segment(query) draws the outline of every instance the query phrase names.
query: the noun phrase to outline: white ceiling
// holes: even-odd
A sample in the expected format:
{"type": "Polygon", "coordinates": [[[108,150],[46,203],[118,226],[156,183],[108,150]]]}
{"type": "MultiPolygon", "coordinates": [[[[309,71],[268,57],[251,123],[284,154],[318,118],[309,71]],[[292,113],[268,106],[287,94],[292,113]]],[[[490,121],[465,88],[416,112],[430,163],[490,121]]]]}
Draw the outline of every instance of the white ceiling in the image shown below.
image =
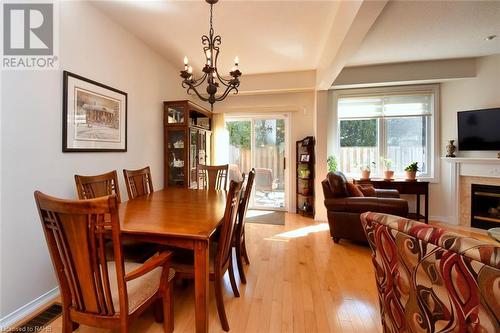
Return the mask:
{"type": "MultiPolygon", "coordinates": [[[[218,66],[221,72],[229,72],[233,64],[234,56],[240,56],[240,70],[245,74],[249,74],[306,70],[316,68],[334,17],[338,7],[338,1],[227,1],[221,0],[214,7],[214,32],[221,35],[222,43],[218,66]]],[[[183,67],[183,56],[187,55],[193,67],[201,69],[204,59],[200,37],[209,32],[209,6],[204,0],[190,1],[134,1],[93,1],[95,6],[151,47],[180,69],[183,67]]]]}
{"type": "Polygon", "coordinates": [[[493,54],[500,53],[500,1],[391,1],[386,6],[365,38],[360,48],[348,63],[348,66],[440,59],[483,56],[493,54]],[[491,41],[484,41],[485,37],[494,33],[499,37],[491,41]]]}

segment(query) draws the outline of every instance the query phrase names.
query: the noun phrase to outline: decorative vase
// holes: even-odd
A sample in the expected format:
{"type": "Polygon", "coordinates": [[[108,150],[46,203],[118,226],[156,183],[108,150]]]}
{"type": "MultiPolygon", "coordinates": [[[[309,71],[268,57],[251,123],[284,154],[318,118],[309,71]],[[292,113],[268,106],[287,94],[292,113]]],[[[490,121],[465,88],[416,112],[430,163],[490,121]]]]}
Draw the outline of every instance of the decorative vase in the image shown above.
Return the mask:
{"type": "Polygon", "coordinates": [[[456,140],[449,140],[449,142],[447,146],[446,147],[447,154],[446,157],[450,157],[452,158],[456,157],[454,153],[456,150],[456,146],[454,145],[454,141],[456,140]]]}
{"type": "Polygon", "coordinates": [[[384,171],[384,180],[393,180],[394,172],[393,170],[388,170],[384,171]]]}
{"type": "Polygon", "coordinates": [[[362,179],[366,180],[370,179],[370,172],[371,174],[370,170],[362,170],[362,179]]]}
{"type": "Polygon", "coordinates": [[[406,180],[411,181],[415,181],[416,179],[416,171],[406,171],[406,180]]]}

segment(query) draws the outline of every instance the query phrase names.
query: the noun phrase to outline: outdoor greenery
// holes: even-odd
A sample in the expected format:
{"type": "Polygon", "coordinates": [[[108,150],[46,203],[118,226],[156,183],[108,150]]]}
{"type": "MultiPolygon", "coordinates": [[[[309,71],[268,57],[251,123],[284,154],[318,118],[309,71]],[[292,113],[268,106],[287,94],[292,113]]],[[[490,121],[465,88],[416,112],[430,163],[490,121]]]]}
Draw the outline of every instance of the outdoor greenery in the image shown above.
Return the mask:
{"type": "Polygon", "coordinates": [[[340,147],[375,147],[377,144],[377,119],[367,119],[365,120],[344,120],[340,121],[340,147]]]}
{"type": "MultiPolygon", "coordinates": [[[[255,121],[255,143],[257,147],[260,147],[268,145],[278,145],[284,143],[285,139],[285,127],[284,120],[280,119],[275,120],[259,120],[255,121]],[[273,130],[276,126],[276,132],[274,135],[273,130]]],[[[229,133],[229,144],[235,147],[246,149],[251,149],[251,121],[231,121],[226,123],[226,127],[229,133]]]]}

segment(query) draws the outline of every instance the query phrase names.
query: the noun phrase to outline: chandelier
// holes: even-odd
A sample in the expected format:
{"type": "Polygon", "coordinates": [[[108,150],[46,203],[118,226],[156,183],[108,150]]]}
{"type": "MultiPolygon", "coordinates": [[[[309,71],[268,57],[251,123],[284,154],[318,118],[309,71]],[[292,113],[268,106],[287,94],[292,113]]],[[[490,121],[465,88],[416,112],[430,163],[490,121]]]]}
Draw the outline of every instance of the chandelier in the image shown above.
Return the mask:
{"type": "Polygon", "coordinates": [[[212,21],[213,5],[219,0],[205,0],[210,6],[210,26],[209,35],[203,35],[201,38],[206,61],[202,70],[203,74],[200,78],[196,79],[193,76],[193,70],[189,63],[188,58],[184,56],[184,70],[182,70],[180,75],[183,79],[182,83],[182,87],[187,89],[188,95],[193,95],[193,92],[202,100],[211,104],[211,108],[213,111],[213,104],[217,101],[221,101],[225,99],[230,92],[234,90],[234,94],[238,94],[238,88],[240,84],[239,78],[242,74],[238,68],[239,58],[235,58],[233,67],[229,74],[231,78],[225,78],[220,75],[217,69],[217,63],[219,52],[219,47],[221,44],[221,35],[214,36],[214,31],[212,21]],[[200,93],[197,88],[204,83],[206,82],[206,95],[200,93]],[[223,93],[216,94],[220,86],[225,89],[223,93]]]}

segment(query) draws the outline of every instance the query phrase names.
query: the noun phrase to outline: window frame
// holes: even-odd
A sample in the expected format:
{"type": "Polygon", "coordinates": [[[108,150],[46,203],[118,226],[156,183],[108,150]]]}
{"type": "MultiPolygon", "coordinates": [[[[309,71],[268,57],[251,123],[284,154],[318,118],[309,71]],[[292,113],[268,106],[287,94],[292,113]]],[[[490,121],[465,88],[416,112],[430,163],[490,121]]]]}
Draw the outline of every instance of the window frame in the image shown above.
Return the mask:
{"type": "MultiPolygon", "coordinates": [[[[440,84],[427,84],[423,85],[392,86],[384,87],[360,88],[350,89],[334,90],[333,95],[333,114],[334,114],[336,130],[334,150],[334,154],[340,158],[340,123],[341,119],[338,116],[338,101],[343,98],[368,97],[381,97],[391,95],[431,94],[432,98],[432,106],[431,115],[428,116],[422,115],[422,117],[428,117],[430,123],[428,126],[431,137],[426,140],[430,159],[427,175],[418,177],[418,179],[428,181],[435,183],[439,183],[440,167],[440,84]]],[[[373,117],[359,116],[361,117],[345,118],[341,120],[372,119],[377,119],[378,134],[377,141],[377,148],[380,156],[385,156],[386,145],[385,140],[385,127],[384,120],[410,116],[401,116],[373,117]]],[[[379,160],[375,161],[377,170],[382,172],[379,160]]],[[[374,174],[374,177],[382,177],[382,174],[374,174]]],[[[348,174],[348,176],[360,176],[357,174],[348,174]]]]}

